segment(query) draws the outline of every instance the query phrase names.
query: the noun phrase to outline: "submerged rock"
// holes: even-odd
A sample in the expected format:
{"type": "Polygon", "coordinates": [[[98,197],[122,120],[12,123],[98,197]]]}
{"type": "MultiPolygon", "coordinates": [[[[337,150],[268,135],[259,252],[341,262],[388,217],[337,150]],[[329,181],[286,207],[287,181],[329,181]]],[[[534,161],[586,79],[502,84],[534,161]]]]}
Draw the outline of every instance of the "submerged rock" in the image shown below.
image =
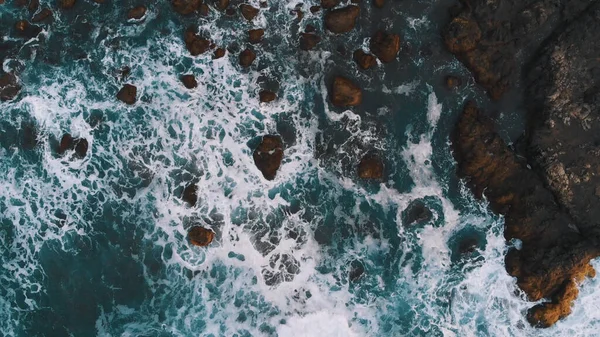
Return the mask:
{"type": "Polygon", "coordinates": [[[340,4],[341,0],[321,0],[321,7],[325,9],[330,9],[335,7],[340,4]]]}
{"type": "Polygon", "coordinates": [[[4,101],[11,100],[21,91],[21,87],[18,83],[15,75],[11,73],[4,73],[0,78],[0,101],[4,101]]]}
{"type": "Polygon", "coordinates": [[[225,49],[223,48],[218,48],[214,51],[213,58],[213,59],[217,59],[221,58],[225,56],[225,49]]]}
{"type": "Polygon", "coordinates": [[[145,6],[137,6],[139,7],[132,8],[128,13],[128,19],[133,19],[137,20],[141,19],[145,16],[147,9],[145,6]]]}
{"type": "Polygon", "coordinates": [[[129,84],[125,84],[120,90],[117,94],[117,98],[123,102],[127,104],[132,105],[136,103],[137,99],[137,89],[138,88],[133,85],[129,84]]]}
{"type": "Polygon", "coordinates": [[[374,7],[379,8],[383,8],[385,4],[385,0],[372,0],[372,2],[374,6],[374,7]]]}
{"type": "Polygon", "coordinates": [[[229,5],[229,0],[215,0],[215,4],[218,10],[223,11],[227,9],[229,5]]]}
{"type": "Polygon", "coordinates": [[[399,35],[385,32],[380,30],[375,33],[370,42],[370,49],[372,53],[378,57],[381,62],[385,63],[389,63],[395,60],[400,49],[400,39],[399,35]]]}
{"type": "Polygon", "coordinates": [[[356,21],[360,13],[360,10],[358,6],[351,6],[353,5],[329,11],[325,16],[325,25],[328,30],[334,33],[345,33],[351,31],[355,27],[356,21]]]}
{"type": "Polygon", "coordinates": [[[250,43],[257,44],[255,43],[259,43],[262,39],[264,34],[264,29],[253,29],[248,31],[248,35],[250,43]]]}
{"type": "Polygon", "coordinates": [[[73,8],[76,2],[76,0],[58,0],[59,6],[64,9],[69,9],[73,8]]]}
{"type": "Polygon", "coordinates": [[[272,180],[274,179],[283,159],[283,144],[280,136],[276,135],[263,135],[262,141],[253,153],[253,158],[256,166],[262,173],[264,178],[268,180],[272,180]]]}
{"type": "Polygon", "coordinates": [[[360,88],[350,80],[340,76],[335,77],[332,85],[332,89],[329,96],[331,101],[334,106],[341,107],[347,107],[356,106],[362,103],[362,92],[360,88]]]}
{"type": "Polygon", "coordinates": [[[199,9],[202,3],[202,0],[172,0],[171,2],[174,10],[178,13],[183,15],[187,15],[191,14],[199,9]]]}
{"type": "Polygon", "coordinates": [[[246,49],[240,53],[239,58],[239,63],[242,67],[246,68],[248,67],[253,63],[256,58],[256,56],[255,52],[249,49],[246,49]]]}
{"type": "Polygon", "coordinates": [[[445,77],[444,81],[446,85],[446,87],[450,90],[454,90],[461,86],[462,84],[462,80],[458,77],[451,75],[449,75],[445,77]]]}
{"type": "Polygon", "coordinates": [[[62,155],[67,151],[74,150],[75,154],[78,158],[83,158],[86,156],[88,149],[88,141],[83,138],[73,138],[69,133],[63,135],[60,142],[58,153],[62,155]]]}
{"type": "Polygon", "coordinates": [[[364,266],[361,262],[357,260],[353,260],[350,265],[349,279],[351,282],[355,282],[359,280],[363,275],[365,271],[364,266]]]}
{"type": "Polygon", "coordinates": [[[372,55],[365,53],[362,49],[358,49],[353,53],[353,57],[358,66],[362,69],[365,70],[369,69],[376,66],[377,64],[376,58],[372,55]]]}
{"type": "Polygon", "coordinates": [[[425,205],[425,203],[419,200],[414,200],[416,201],[411,202],[408,206],[404,212],[405,216],[404,224],[408,226],[414,224],[426,222],[430,221],[432,218],[432,213],[430,209],[425,205]]]}
{"type": "Polygon", "coordinates": [[[317,35],[313,33],[301,33],[299,44],[301,49],[306,51],[311,50],[321,41],[321,38],[317,35]]]}
{"type": "Polygon", "coordinates": [[[194,226],[189,229],[188,234],[188,238],[191,244],[196,246],[205,247],[209,245],[213,241],[215,234],[212,230],[199,226],[194,226]]]}
{"type": "Polygon", "coordinates": [[[197,82],[194,76],[194,75],[191,74],[181,75],[181,80],[185,87],[189,89],[192,89],[197,87],[197,82]]]}
{"type": "Polygon", "coordinates": [[[259,92],[260,103],[261,102],[269,102],[274,101],[277,97],[276,93],[273,92],[268,90],[263,90],[259,92]]]}
{"type": "Polygon", "coordinates": [[[32,22],[40,22],[45,20],[48,18],[52,17],[53,14],[51,10],[47,8],[43,8],[40,12],[34,15],[32,19],[32,22]]]}
{"type": "Polygon", "coordinates": [[[373,154],[366,154],[361,160],[358,166],[358,175],[361,179],[376,180],[381,180],[383,177],[384,168],[383,161],[377,155],[373,154]]]}
{"type": "Polygon", "coordinates": [[[258,15],[259,11],[259,9],[247,4],[243,4],[241,5],[240,6],[240,10],[242,14],[242,15],[246,20],[251,21],[258,15]]]}
{"type": "Polygon", "coordinates": [[[28,38],[28,39],[36,37],[42,30],[42,28],[35,25],[31,25],[27,20],[19,20],[15,25],[15,29],[17,33],[20,37],[28,38]]]}
{"type": "Polygon", "coordinates": [[[192,56],[196,56],[204,53],[210,49],[211,43],[208,39],[198,36],[194,29],[195,28],[188,28],[184,35],[184,41],[188,50],[192,56]]]}

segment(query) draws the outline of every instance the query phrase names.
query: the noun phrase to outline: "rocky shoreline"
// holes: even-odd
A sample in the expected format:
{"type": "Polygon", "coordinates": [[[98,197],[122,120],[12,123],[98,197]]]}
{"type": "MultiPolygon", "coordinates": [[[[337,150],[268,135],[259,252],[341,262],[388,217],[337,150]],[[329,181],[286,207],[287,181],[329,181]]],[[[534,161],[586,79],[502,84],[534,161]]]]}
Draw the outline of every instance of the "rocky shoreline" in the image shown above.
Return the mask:
{"type": "Polygon", "coordinates": [[[462,8],[455,8],[453,17],[442,33],[446,47],[472,72],[476,81],[485,89],[493,100],[501,100],[506,92],[520,86],[524,88],[524,105],[527,109],[527,130],[513,152],[495,131],[491,120],[472,103],[467,103],[457,124],[452,138],[454,155],[458,163],[458,172],[478,197],[486,196],[493,211],[505,215],[505,236],[507,240],[518,239],[523,243],[520,249],[511,248],[506,257],[506,270],[517,279],[518,285],[532,301],[548,300],[529,309],[528,318],[533,326],[548,327],[570,314],[572,302],[578,295],[577,284],[586,276],[594,276],[595,272],[589,264],[590,260],[600,255],[600,161],[600,140],[595,131],[600,124],[600,86],[600,63],[597,57],[600,47],[598,41],[600,6],[598,1],[507,1],[462,1],[462,8]]]}

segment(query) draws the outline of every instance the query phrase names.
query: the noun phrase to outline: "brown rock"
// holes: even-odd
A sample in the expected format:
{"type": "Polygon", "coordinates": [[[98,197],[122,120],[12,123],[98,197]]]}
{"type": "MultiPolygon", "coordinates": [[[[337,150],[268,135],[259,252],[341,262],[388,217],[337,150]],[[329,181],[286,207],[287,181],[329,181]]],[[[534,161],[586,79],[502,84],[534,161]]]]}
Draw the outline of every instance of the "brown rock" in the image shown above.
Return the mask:
{"type": "Polygon", "coordinates": [[[372,154],[368,154],[362,158],[358,166],[358,176],[362,179],[379,180],[383,178],[383,173],[384,167],[383,163],[381,159],[375,155],[372,154]]]}
{"type": "Polygon", "coordinates": [[[33,38],[37,36],[41,31],[41,27],[35,25],[31,25],[28,21],[24,20],[19,20],[15,25],[15,29],[17,33],[20,37],[27,38],[33,38]]]}
{"type": "Polygon", "coordinates": [[[467,15],[462,15],[454,18],[446,28],[443,33],[444,42],[448,50],[452,53],[464,53],[475,49],[482,37],[482,33],[477,22],[471,17],[467,15]]]}
{"type": "Polygon", "coordinates": [[[193,207],[197,204],[198,197],[197,194],[197,183],[193,183],[186,186],[183,191],[182,198],[189,205],[193,207]]]}
{"type": "Polygon", "coordinates": [[[172,0],[171,2],[174,10],[178,13],[183,15],[187,15],[191,14],[199,9],[202,3],[202,0],[172,0]]]}
{"type": "Polygon", "coordinates": [[[312,50],[321,40],[321,39],[318,35],[311,33],[301,33],[299,44],[300,45],[300,49],[308,51],[308,50],[312,50]]]}
{"type": "Polygon", "coordinates": [[[319,6],[311,6],[310,8],[310,12],[314,14],[320,11],[321,9],[321,7],[319,6]]]}
{"type": "Polygon", "coordinates": [[[193,226],[188,232],[188,238],[191,244],[196,246],[205,247],[209,245],[213,240],[215,235],[213,231],[199,226],[193,226]]]}
{"type": "Polygon", "coordinates": [[[354,52],[353,57],[357,64],[361,69],[366,70],[376,66],[377,64],[376,58],[372,55],[366,53],[361,49],[359,49],[354,52]]]}
{"type": "Polygon", "coordinates": [[[68,134],[64,134],[61,140],[58,151],[59,154],[63,155],[66,151],[75,150],[75,155],[79,158],[83,158],[86,156],[88,149],[88,140],[81,138],[73,138],[70,134],[66,133],[68,134]]]}
{"type": "Polygon", "coordinates": [[[383,7],[385,4],[385,0],[373,0],[372,2],[374,6],[375,7],[379,8],[383,8],[383,7]]]}
{"type": "Polygon", "coordinates": [[[306,24],[305,31],[307,33],[314,33],[316,32],[316,28],[312,25],[308,24],[307,26],[306,24]]]}
{"type": "Polygon", "coordinates": [[[269,102],[273,101],[277,98],[276,93],[273,92],[268,90],[263,90],[259,92],[260,103],[261,102],[269,102]]]}
{"type": "Polygon", "coordinates": [[[36,12],[39,7],[39,0],[31,0],[28,6],[28,11],[31,13],[36,12]]]}
{"type": "Polygon", "coordinates": [[[254,43],[252,44],[258,43],[261,41],[264,34],[264,29],[251,29],[253,30],[249,30],[248,33],[250,43],[254,43]]]}
{"type": "Polygon", "coordinates": [[[59,6],[64,9],[69,9],[73,8],[76,2],[76,0],[59,0],[59,6]]]}
{"type": "Polygon", "coordinates": [[[221,48],[217,48],[214,52],[213,57],[213,59],[217,59],[221,58],[225,56],[225,49],[221,48]]]}
{"type": "Polygon", "coordinates": [[[143,18],[146,13],[147,9],[145,6],[137,6],[139,7],[132,8],[128,13],[128,19],[134,19],[138,20],[142,18],[143,18]]]}
{"type": "Polygon", "coordinates": [[[345,33],[350,31],[354,28],[357,19],[360,13],[360,10],[358,6],[348,6],[342,8],[329,11],[325,16],[325,25],[328,30],[334,33],[345,33]]]}
{"type": "Polygon", "coordinates": [[[454,90],[458,88],[458,87],[462,85],[462,81],[461,79],[457,77],[452,75],[449,75],[445,77],[444,81],[446,85],[446,87],[450,90],[454,90]]]}
{"type": "Polygon", "coordinates": [[[242,67],[246,68],[248,67],[253,63],[256,58],[256,56],[255,52],[249,49],[246,49],[240,53],[239,58],[239,63],[242,67]]]}
{"type": "Polygon", "coordinates": [[[382,31],[377,31],[373,37],[371,38],[370,45],[371,52],[379,58],[383,63],[387,63],[391,62],[396,59],[397,54],[400,49],[400,38],[398,35],[389,33],[382,31]]]}
{"type": "Polygon", "coordinates": [[[321,7],[325,9],[330,9],[340,4],[341,0],[321,0],[321,7]]]}
{"type": "Polygon", "coordinates": [[[333,105],[339,107],[346,107],[355,106],[361,104],[362,100],[362,92],[360,88],[350,80],[343,77],[339,76],[334,79],[330,95],[330,99],[333,105]]]}
{"type": "Polygon", "coordinates": [[[203,2],[200,6],[199,11],[200,14],[204,16],[208,16],[210,10],[208,5],[204,3],[203,2]]]}
{"type": "Polygon", "coordinates": [[[187,74],[182,76],[181,75],[181,80],[185,87],[189,89],[192,89],[197,87],[197,82],[193,74],[187,74]]]}
{"type": "Polygon", "coordinates": [[[127,104],[132,105],[136,103],[137,97],[137,88],[134,86],[129,84],[125,84],[120,90],[117,95],[117,98],[123,102],[127,104]]]}
{"type": "Polygon", "coordinates": [[[43,8],[40,12],[34,15],[32,19],[32,22],[39,22],[44,20],[52,16],[53,14],[51,10],[47,8],[43,8]]]}
{"type": "Polygon", "coordinates": [[[11,100],[16,97],[20,90],[21,90],[21,86],[18,84],[17,79],[15,75],[11,73],[4,73],[0,78],[0,101],[4,101],[11,100]]]}
{"type": "Polygon", "coordinates": [[[184,41],[188,50],[192,56],[196,56],[204,53],[209,50],[211,44],[209,40],[201,37],[197,35],[193,28],[188,28],[184,35],[184,41]]]}
{"type": "Polygon", "coordinates": [[[283,159],[283,144],[280,136],[274,135],[265,135],[259,145],[255,150],[253,154],[253,158],[256,166],[262,173],[265,179],[270,180],[274,179],[283,159]]]}
{"type": "Polygon", "coordinates": [[[229,0],[216,0],[216,6],[218,10],[222,11],[226,10],[229,5],[229,0]]]}
{"type": "Polygon", "coordinates": [[[240,4],[240,9],[243,16],[246,20],[251,21],[258,15],[259,11],[259,9],[247,4],[242,4],[241,6],[240,4]]]}

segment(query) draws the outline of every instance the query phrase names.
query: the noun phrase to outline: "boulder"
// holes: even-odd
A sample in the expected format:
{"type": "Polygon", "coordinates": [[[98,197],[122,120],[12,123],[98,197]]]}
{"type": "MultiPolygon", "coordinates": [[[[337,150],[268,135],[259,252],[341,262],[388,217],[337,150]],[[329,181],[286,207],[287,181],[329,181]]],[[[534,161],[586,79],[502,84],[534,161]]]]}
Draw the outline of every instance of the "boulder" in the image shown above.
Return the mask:
{"type": "Polygon", "coordinates": [[[147,9],[145,6],[139,6],[132,8],[128,13],[128,19],[140,20],[141,19],[145,16],[147,9]]]}
{"type": "Polygon", "coordinates": [[[193,13],[199,9],[202,3],[202,0],[172,0],[171,2],[174,10],[178,13],[184,15],[189,15],[193,13]]]}
{"type": "Polygon", "coordinates": [[[83,138],[73,138],[69,133],[63,135],[60,142],[58,153],[62,155],[67,151],[75,150],[75,156],[79,158],[83,158],[86,156],[88,149],[88,141],[83,138]]]}
{"type": "Polygon", "coordinates": [[[11,73],[4,73],[0,78],[0,101],[4,101],[11,100],[21,91],[21,87],[18,83],[17,79],[15,75],[11,73]]]}
{"type": "Polygon", "coordinates": [[[255,44],[260,42],[262,39],[264,35],[264,29],[253,29],[248,31],[249,42],[255,44]]]}
{"type": "Polygon", "coordinates": [[[344,77],[338,76],[334,78],[330,95],[330,99],[333,105],[339,107],[347,107],[356,106],[362,103],[362,92],[360,88],[350,80],[344,77]]]}
{"type": "Polygon", "coordinates": [[[325,9],[330,9],[335,7],[340,4],[341,0],[321,0],[321,7],[325,9]]]}
{"type": "Polygon", "coordinates": [[[64,9],[69,9],[73,8],[76,2],[76,0],[58,0],[59,6],[60,7],[64,9]]]}
{"type": "Polygon", "coordinates": [[[123,102],[127,104],[132,105],[136,103],[137,99],[137,87],[134,86],[130,84],[125,84],[120,90],[117,94],[117,98],[123,102]]]}
{"type": "Polygon", "coordinates": [[[380,30],[375,33],[370,42],[370,49],[373,54],[378,57],[381,62],[385,63],[389,63],[395,60],[400,49],[400,37],[396,34],[388,33],[380,30]]]}
{"type": "Polygon", "coordinates": [[[329,11],[325,16],[325,25],[328,30],[332,32],[337,34],[344,33],[351,31],[355,26],[358,16],[359,18],[360,11],[359,7],[353,5],[329,11]]]}
{"type": "Polygon", "coordinates": [[[242,15],[246,20],[251,21],[258,15],[259,11],[259,9],[247,4],[243,4],[241,5],[240,6],[240,10],[242,14],[242,15]]]}
{"type": "Polygon", "coordinates": [[[53,14],[51,10],[47,8],[43,8],[40,12],[34,15],[32,19],[32,22],[40,22],[45,20],[48,18],[52,17],[53,14]]]}
{"type": "Polygon", "coordinates": [[[19,20],[15,25],[15,29],[17,33],[20,37],[23,37],[28,39],[36,37],[42,30],[41,27],[35,26],[37,25],[32,25],[26,20],[19,20]]]}
{"type": "Polygon", "coordinates": [[[404,212],[404,225],[409,226],[415,224],[427,222],[432,219],[432,213],[430,209],[425,205],[425,203],[419,200],[414,200],[416,201],[411,202],[408,206],[404,212]]]}
{"type": "Polygon", "coordinates": [[[193,74],[187,74],[181,76],[181,80],[185,87],[189,89],[192,89],[197,87],[197,82],[193,74]]]}
{"type": "Polygon", "coordinates": [[[274,101],[277,97],[276,93],[273,92],[268,90],[261,90],[259,93],[260,102],[264,102],[263,103],[274,101]]]}
{"type": "Polygon", "coordinates": [[[239,63],[242,67],[246,68],[248,67],[253,63],[256,58],[256,56],[255,52],[249,49],[246,49],[240,53],[239,58],[239,63]]]}
{"type": "Polygon", "coordinates": [[[229,5],[229,0],[215,0],[215,4],[217,9],[221,11],[223,11],[227,9],[229,5]]]}
{"type": "Polygon", "coordinates": [[[366,154],[361,160],[358,166],[358,175],[361,179],[374,180],[381,180],[383,177],[384,168],[383,161],[377,156],[373,154],[366,154]]]}
{"type": "Polygon", "coordinates": [[[217,59],[221,58],[225,56],[225,49],[223,48],[218,48],[214,51],[213,58],[213,59],[217,59]]]}
{"type": "Polygon", "coordinates": [[[210,40],[201,37],[197,35],[197,34],[193,28],[188,28],[184,35],[184,41],[188,50],[192,56],[196,56],[204,53],[210,49],[211,44],[210,40]]]}
{"type": "Polygon", "coordinates": [[[208,4],[202,3],[199,8],[199,13],[203,16],[208,16],[210,11],[208,4]]]}
{"type": "Polygon", "coordinates": [[[351,282],[355,282],[359,280],[363,275],[365,271],[364,266],[359,260],[353,260],[350,265],[349,279],[351,282]]]}
{"type": "Polygon", "coordinates": [[[305,51],[312,50],[321,40],[321,38],[317,35],[313,33],[301,33],[300,35],[300,39],[299,43],[300,49],[305,50],[305,51]]]}
{"type": "Polygon", "coordinates": [[[321,10],[321,6],[312,6],[310,7],[310,11],[313,15],[314,14],[320,11],[321,10]]]}
{"type": "Polygon", "coordinates": [[[39,0],[31,0],[29,3],[28,7],[28,11],[31,13],[32,13],[36,12],[39,7],[39,0]]]}
{"type": "Polygon", "coordinates": [[[205,247],[209,245],[213,241],[215,234],[212,230],[199,226],[195,226],[190,228],[188,232],[188,236],[189,242],[193,245],[201,247],[205,247]]]}
{"type": "Polygon", "coordinates": [[[191,183],[184,188],[182,196],[182,200],[189,204],[188,205],[192,207],[196,205],[198,200],[197,191],[197,184],[195,183],[191,183]]]}
{"type": "Polygon", "coordinates": [[[372,55],[366,53],[361,49],[359,49],[354,52],[353,57],[358,66],[362,69],[365,70],[369,69],[376,66],[377,64],[376,58],[372,55]]]}
{"type": "Polygon", "coordinates": [[[283,143],[281,137],[277,135],[264,135],[262,141],[253,153],[253,158],[256,166],[261,171],[264,178],[268,180],[272,180],[274,179],[283,159],[283,143]]]}
{"type": "Polygon", "coordinates": [[[449,76],[445,76],[444,80],[446,87],[450,90],[455,90],[462,85],[462,81],[459,77],[451,75],[447,75],[449,76]]]}

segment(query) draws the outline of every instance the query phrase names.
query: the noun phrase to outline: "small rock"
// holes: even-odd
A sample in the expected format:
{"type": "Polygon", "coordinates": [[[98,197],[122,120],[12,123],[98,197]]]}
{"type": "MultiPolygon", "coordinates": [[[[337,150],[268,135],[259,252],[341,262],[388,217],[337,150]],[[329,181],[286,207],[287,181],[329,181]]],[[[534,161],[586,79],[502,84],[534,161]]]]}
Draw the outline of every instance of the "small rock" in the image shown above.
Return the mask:
{"type": "Polygon", "coordinates": [[[257,43],[258,43],[261,41],[264,34],[264,29],[253,29],[248,31],[249,41],[254,44],[257,43]]]}
{"type": "Polygon", "coordinates": [[[452,75],[447,75],[449,76],[446,76],[444,82],[445,80],[446,87],[450,90],[454,90],[461,86],[462,84],[462,80],[458,77],[452,75]]]}
{"type": "Polygon", "coordinates": [[[139,20],[143,18],[145,16],[147,9],[145,6],[137,6],[139,7],[132,8],[128,13],[128,19],[132,19],[139,20]]]}
{"type": "Polygon", "coordinates": [[[314,14],[320,11],[321,10],[321,6],[311,6],[310,8],[310,12],[314,14]]]}
{"type": "Polygon", "coordinates": [[[75,153],[78,158],[83,158],[86,156],[88,149],[88,143],[86,139],[78,138],[73,138],[69,133],[63,135],[59,146],[58,153],[62,155],[67,151],[71,150],[75,150],[75,153]]]}
{"type": "Polygon", "coordinates": [[[384,166],[382,160],[377,156],[372,154],[368,154],[362,158],[358,166],[358,174],[361,179],[379,180],[383,178],[383,174],[384,166]]]}
{"type": "Polygon", "coordinates": [[[353,55],[354,59],[357,64],[361,69],[366,70],[376,66],[377,64],[376,58],[372,55],[366,53],[361,49],[359,49],[355,51],[353,55]]]}
{"type": "Polygon", "coordinates": [[[229,0],[216,0],[216,6],[218,10],[222,11],[226,10],[229,5],[229,0]]]}
{"type": "Polygon", "coordinates": [[[283,159],[283,144],[280,136],[274,135],[265,135],[259,145],[255,150],[253,154],[253,158],[256,166],[262,173],[265,179],[270,180],[274,179],[283,159]]]}
{"type": "Polygon", "coordinates": [[[321,41],[321,39],[318,35],[311,33],[301,33],[299,44],[301,49],[306,51],[311,50],[321,41]]]}
{"type": "Polygon", "coordinates": [[[131,72],[131,68],[128,66],[123,66],[119,71],[119,75],[121,80],[123,81],[127,79],[129,76],[131,72]]]}
{"type": "Polygon", "coordinates": [[[256,58],[256,56],[255,52],[249,49],[246,49],[240,53],[239,58],[239,63],[242,67],[246,68],[248,67],[253,63],[256,58]]]}
{"type": "Polygon", "coordinates": [[[373,3],[374,7],[379,8],[383,8],[385,4],[385,0],[373,0],[372,3],[373,3]]]}
{"type": "Polygon", "coordinates": [[[334,78],[334,79],[330,96],[330,99],[333,105],[339,107],[346,107],[355,106],[361,104],[362,100],[362,93],[361,89],[350,80],[343,77],[339,76],[334,78]]]}
{"type": "Polygon", "coordinates": [[[243,17],[247,19],[245,20],[251,21],[258,15],[259,11],[259,9],[247,4],[243,4],[239,6],[243,17]]]}
{"type": "Polygon", "coordinates": [[[40,12],[34,15],[32,19],[32,22],[39,22],[43,21],[48,18],[52,16],[53,14],[51,10],[47,8],[43,8],[40,12]]]}
{"type": "Polygon", "coordinates": [[[325,16],[325,24],[328,30],[334,33],[345,33],[350,31],[354,28],[357,19],[360,13],[360,10],[358,6],[348,6],[342,8],[329,11],[325,16]]]}
{"type": "Polygon", "coordinates": [[[198,197],[197,194],[197,183],[193,183],[186,186],[183,191],[182,198],[183,200],[193,207],[197,204],[198,197]]]}
{"type": "Polygon", "coordinates": [[[117,95],[117,98],[123,102],[127,104],[132,105],[136,103],[137,89],[136,87],[130,84],[125,84],[120,90],[117,95]]]}
{"type": "Polygon", "coordinates": [[[197,87],[197,82],[193,74],[188,74],[186,75],[181,76],[181,80],[185,87],[189,89],[192,89],[197,87]]]}
{"type": "Polygon", "coordinates": [[[277,98],[276,93],[273,92],[268,90],[263,90],[259,92],[259,94],[260,102],[264,102],[264,103],[273,101],[277,98]]]}
{"type": "Polygon", "coordinates": [[[201,37],[197,35],[193,28],[188,28],[184,35],[184,41],[188,50],[192,56],[196,56],[204,53],[209,50],[211,44],[210,40],[201,37]]]}
{"type": "Polygon", "coordinates": [[[39,7],[39,0],[31,0],[28,6],[28,10],[30,13],[34,13],[39,7]]]}
{"type": "Polygon", "coordinates": [[[173,7],[176,12],[183,15],[187,15],[191,14],[199,9],[202,3],[202,0],[172,0],[171,2],[173,7]]]}
{"type": "Polygon", "coordinates": [[[351,282],[355,282],[363,276],[365,269],[364,271],[364,266],[361,262],[357,260],[353,260],[350,265],[349,279],[351,282]]]}
{"type": "Polygon", "coordinates": [[[59,0],[59,6],[64,9],[69,9],[73,8],[76,2],[76,0],[59,0]]]}
{"type": "Polygon", "coordinates": [[[321,0],[321,7],[325,9],[330,9],[338,5],[341,1],[342,0],[321,0]]]}
{"type": "Polygon", "coordinates": [[[213,241],[215,233],[211,230],[198,226],[193,226],[188,232],[188,238],[191,244],[196,246],[205,247],[209,245],[213,241]]]}
{"type": "Polygon", "coordinates": [[[228,8],[225,10],[225,14],[228,16],[235,16],[236,12],[234,8],[228,8]]]}
{"type": "Polygon", "coordinates": [[[375,55],[384,63],[389,63],[396,59],[397,54],[400,49],[400,38],[397,34],[393,34],[385,32],[380,30],[375,33],[370,42],[370,48],[371,52],[375,55]]]}
{"type": "Polygon", "coordinates": [[[404,212],[405,216],[405,220],[404,222],[406,226],[414,224],[421,223],[429,221],[432,217],[432,213],[423,202],[419,200],[414,200],[416,201],[411,202],[408,206],[404,212]]]}
{"type": "Polygon", "coordinates": [[[225,49],[221,48],[217,48],[214,52],[213,57],[213,59],[217,59],[221,58],[225,56],[225,49]]]}
{"type": "Polygon", "coordinates": [[[37,135],[37,131],[35,125],[31,123],[23,123],[21,129],[21,145],[23,149],[30,150],[34,148],[38,143],[37,135]]]}
{"type": "Polygon", "coordinates": [[[21,90],[21,86],[18,84],[17,79],[15,75],[11,73],[4,73],[0,78],[0,101],[4,101],[11,100],[16,97],[20,90],[21,90]]]}

